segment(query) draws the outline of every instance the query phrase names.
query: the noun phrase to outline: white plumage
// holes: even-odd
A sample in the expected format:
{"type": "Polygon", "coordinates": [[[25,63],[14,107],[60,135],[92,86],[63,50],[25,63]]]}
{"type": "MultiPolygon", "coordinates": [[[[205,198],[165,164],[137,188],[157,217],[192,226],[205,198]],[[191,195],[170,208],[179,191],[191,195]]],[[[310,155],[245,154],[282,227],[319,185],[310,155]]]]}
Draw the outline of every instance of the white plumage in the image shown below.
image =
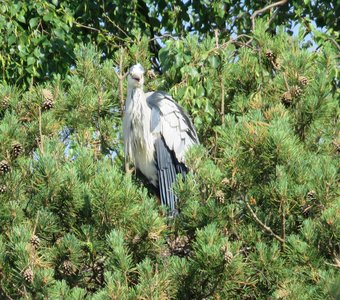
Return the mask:
{"type": "Polygon", "coordinates": [[[172,190],[172,186],[176,179],[176,174],[181,172],[184,176],[187,171],[185,164],[185,152],[193,145],[199,143],[196,132],[191,121],[180,106],[167,94],[163,92],[152,92],[145,94],[143,90],[144,78],[144,69],[139,63],[131,68],[128,77],[128,90],[123,121],[123,128],[125,151],[125,158],[128,163],[132,163],[149,181],[154,187],[159,188],[160,197],[163,204],[168,206],[172,214],[176,213],[175,203],[177,199],[172,190]]]}

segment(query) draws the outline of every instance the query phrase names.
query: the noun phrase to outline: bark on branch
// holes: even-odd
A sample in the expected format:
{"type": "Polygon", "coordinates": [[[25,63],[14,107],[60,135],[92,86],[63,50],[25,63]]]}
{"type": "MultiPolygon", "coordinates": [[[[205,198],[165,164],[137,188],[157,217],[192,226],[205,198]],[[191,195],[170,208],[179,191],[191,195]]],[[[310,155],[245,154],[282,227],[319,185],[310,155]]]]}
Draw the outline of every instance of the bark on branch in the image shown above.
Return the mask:
{"type": "Polygon", "coordinates": [[[41,107],[39,107],[39,135],[40,141],[38,143],[39,148],[42,156],[44,156],[44,149],[43,142],[42,125],[42,118],[41,107]]]}
{"type": "Polygon", "coordinates": [[[257,224],[258,224],[267,232],[283,244],[285,243],[285,240],[281,237],[273,232],[273,230],[268,226],[261,221],[256,214],[252,209],[248,202],[246,198],[246,196],[244,196],[242,197],[245,203],[248,210],[257,224]]]}
{"type": "Polygon", "coordinates": [[[115,73],[119,81],[119,95],[120,103],[121,115],[123,115],[124,109],[125,96],[124,93],[124,81],[126,77],[128,74],[128,72],[127,71],[124,75],[123,72],[123,65],[124,55],[122,47],[120,50],[119,63],[119,72],[120,73],[116,72],[115,73]]]}
{"type": "Polygon", "coordinates": [[[252,29],[254,32],[255,26],[255,19],[258,15],[271,9],[275,7],[283,6],[285,4],[290,0],[282,0],[277,2],[276,2],[269,5],[261,9],[257,10],[253,13],[251,17],[252,23],[252,29]]]}

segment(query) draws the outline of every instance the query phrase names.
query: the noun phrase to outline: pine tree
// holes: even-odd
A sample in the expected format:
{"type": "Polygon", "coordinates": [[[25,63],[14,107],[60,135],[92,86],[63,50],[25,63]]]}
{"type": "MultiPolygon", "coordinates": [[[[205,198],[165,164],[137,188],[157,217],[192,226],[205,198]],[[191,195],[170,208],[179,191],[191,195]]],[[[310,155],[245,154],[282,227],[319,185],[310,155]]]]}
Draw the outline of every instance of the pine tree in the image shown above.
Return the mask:
{"type": "Polygon", "coordinates": [[[193,148],[186,159],[192,171],[183,183],[180,179],[175,188],[180,200],[178,217],[171,221],[167,219],[155,196],[133,175],[125,174],[121,134],[121,118],[126,89],[124,75],[129,65],[137,61],[150,70],[148,40],[142,36],[134,45],[116,51],[114,60],[107,60],[92,45],[84,45],[76,49],[77,63],[65,80],[56,75],[54,80],[22,90],[5,84],[0,85],[0,298],[7,299],[253,299],[335,299],[339,294],[339,250],[338,151],[338,102],[336,53],[332,44],[327,42],[315,52],[306,48],[299,38],[294,39],[280,29],[275,36],[268,35],[260,21],[254,33],[227,42],[205,37],[200,44],[198,36],[166,41],[160,53],[163,74],[148,73],[146,89],[166,89],[190,112],[203,145],[193,148]]]}

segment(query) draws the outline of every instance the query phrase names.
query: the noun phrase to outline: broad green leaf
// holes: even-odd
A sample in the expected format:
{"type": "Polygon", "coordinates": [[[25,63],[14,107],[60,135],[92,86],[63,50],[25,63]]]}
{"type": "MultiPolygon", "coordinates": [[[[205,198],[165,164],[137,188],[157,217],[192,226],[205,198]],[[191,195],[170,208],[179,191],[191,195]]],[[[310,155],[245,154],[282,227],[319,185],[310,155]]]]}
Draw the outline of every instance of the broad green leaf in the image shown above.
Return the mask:
{"type": "Polygon", "coordinates": [[[30,65],[34,64],[36,60],[34,57],[31,56],[27,58],[27,64],[30,65]]]}
{"type": "Polygon", "coordinates": [[[35,29],[39,22],[40,18],[37,17],[35,18],[30,19],[29,24],[32,29],[35,29]]]}
{"type": "Polygon", "coordinates": [[[220,63],[220,59],[217,56],[213,55],[215,56],[211,56],[208,58],[209,64],[210,62],[211,67],[215,68],[215,69],[219,67],[220,63]]]}
{"type": "Polygon", "coordinates": [[[17,20],[22,23],[25,23],[26,21],[25,16],[23,15],[19,15],[18,17],[17,15],[17,20]]]}
{"type": "Polygon", "coordinates": [[[8,44],[8,46],[10,46],[16,42],[16,37],[14,35],[10,35],[7,40],[8,44]]]}

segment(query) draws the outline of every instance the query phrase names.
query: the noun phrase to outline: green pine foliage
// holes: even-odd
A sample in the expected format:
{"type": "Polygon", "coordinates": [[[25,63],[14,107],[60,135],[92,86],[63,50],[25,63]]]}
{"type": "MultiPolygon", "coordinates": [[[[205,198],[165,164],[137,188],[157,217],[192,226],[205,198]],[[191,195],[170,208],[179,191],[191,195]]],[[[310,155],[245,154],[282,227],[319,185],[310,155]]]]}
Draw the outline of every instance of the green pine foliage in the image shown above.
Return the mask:
{"type": "Polygon", "coordinates": [[[228,41],[205,38],[199,44],[196,36],[166,41],[159,57],[164,74],[146,73],[146,90],[163,89],[169,91],[190,114],[197,128],[202,145],[192,149],[186,158],[191,171],[185,182],[179,181],[175,188],[180,200],[180,215],[172,221],[168,219],[157,199],[135,176],[125,173],[121,132],[121,119],[126,90],[125,73],[128,67],[137,61],[150,70],[148,42],[145,37],[138,38],[133,46],[118,49],[113,60],[106,59],[91,45],[82,45],[76,49],[77,62],[65,79],[55,75],[54,80],[25,90],[4,84],[0,88],[0,299],[335,299],[339,297],[340,231],[338,176],[339,154],[339,101],[336,53],[330,42],[314,52],[300,41],[281,31],[270,37],[260,22],[253,35],[228,41]]]}

